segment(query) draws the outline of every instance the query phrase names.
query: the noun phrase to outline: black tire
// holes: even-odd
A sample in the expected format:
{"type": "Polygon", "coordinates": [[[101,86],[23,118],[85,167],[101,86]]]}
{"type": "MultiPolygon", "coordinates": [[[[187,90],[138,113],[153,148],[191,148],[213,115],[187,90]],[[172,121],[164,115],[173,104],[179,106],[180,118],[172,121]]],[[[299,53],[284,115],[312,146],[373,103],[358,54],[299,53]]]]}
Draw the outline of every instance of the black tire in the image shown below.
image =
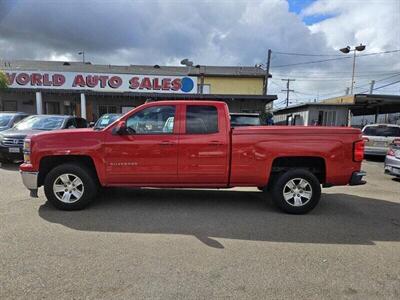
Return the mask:
{"type": "MultiPolygon", "coordinates": [[[[85,207],[93,200],[97,193],[98,189],[98,183],[96,175],[94,172],[87,168],[72,163],[68,163],[56,167],[49,172],[46,177],[44,183],[44,189],[47,200],[54,206],[59,209],[64,210],[79,210],[85,207]],[[53,189],[53,185],[60,180],[60,176],[64,174],[70,174],[68,178],[74,178],[74,175],[81,180],[83,188],[80,191],[82,195],[78,200],[74,199],[70,201],[76,200],[75,202],[69,203],[64,202],[59,199],[53,189]]],[[[71,186],[67,186],[72,188],[72,182],[71,186]]],[[[60,197],[60,194],[57,195],[60,197]]]]}
{"type": "Polygon", "coordinates": [[[321,195],[321,187],[319,182],[315,175],[308,170],[300,169],[293,169],[285,172],[278,176],[271,187],[273,201],[278,208],[287,213],[294,214],[305,214],[312,210],[319,202],[321,195]],[[285,201],[284,192],[285,191],[289,199],[285,201]],[[295,184],[293,190],[289,187],[294,183],[295,184]],[[293,200],[289,197],[294,194],[293,200]],[[306,180],[301,182],[300,179],[306,180]]]}

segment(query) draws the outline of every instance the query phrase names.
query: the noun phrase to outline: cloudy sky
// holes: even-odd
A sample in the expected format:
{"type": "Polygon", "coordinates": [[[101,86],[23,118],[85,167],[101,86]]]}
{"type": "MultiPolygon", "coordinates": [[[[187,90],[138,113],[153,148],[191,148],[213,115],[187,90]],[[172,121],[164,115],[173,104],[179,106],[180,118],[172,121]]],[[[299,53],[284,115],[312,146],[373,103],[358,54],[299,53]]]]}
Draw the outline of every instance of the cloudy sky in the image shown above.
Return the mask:
{"type": "Polygon", "coordinates": [[[368,91],[370,80],[376,80],[376,93],[400,94],[400,83],[380,87],[400,80],[400,52],[389,52],[400,49],[400,0],[260,0],[202,1],[198,0],[174,1],[137,1],[27,0],[0,0],[0,58],[13,59],[79,60],[78,51],[84,48],[87,60],[93,63],[106,64],[157,64],[178,65],[182,58],[189,58],[200,65],[237,65],[241,66],[265,63],[267,49],[272,49],[271,72],[273,76],[268,93],[279,95],[278,107],[286,97],[281,91],[285,86],[284,78],[297,79],[290,86],[296,91],[291,94],[293,104],[341,95],[350,84],[352,63],[350,54],[343,54],[337,50],[348,45],[352,46],[364,43],[367,47],[357,60],[356,92],[368,91]]]}

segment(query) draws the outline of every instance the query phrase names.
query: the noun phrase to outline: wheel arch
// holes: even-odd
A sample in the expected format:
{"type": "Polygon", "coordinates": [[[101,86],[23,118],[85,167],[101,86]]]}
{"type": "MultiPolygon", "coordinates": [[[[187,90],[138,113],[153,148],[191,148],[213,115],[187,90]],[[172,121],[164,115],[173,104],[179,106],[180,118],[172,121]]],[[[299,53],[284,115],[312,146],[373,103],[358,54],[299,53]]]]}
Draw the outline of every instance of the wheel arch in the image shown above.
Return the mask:
{"type": "Polygon", "coordinates": [[[51,170],[60,165],[69,163],[78,165],[79,166],[83,166],[92,172],[96,177],[96,179],[99,183],[99,178],[94,161],[90,156],[84,155],[61,155],[57,156],[47,156],[43,157],[40,161],[39,167],[38,186],[42,186],[47,175],[51,170]]]}
{"type": "Polygon", "coordinates": [[[315,156],[286,156],[282,157],[276,157],[272,162],[270,174],[269,178],[268,183],[269,184],[279,175],[291,169],[304,169],[308,170],[315,175],[321,184],[324,184],[326,181],[326,162],[323,157],[315,156]]]}

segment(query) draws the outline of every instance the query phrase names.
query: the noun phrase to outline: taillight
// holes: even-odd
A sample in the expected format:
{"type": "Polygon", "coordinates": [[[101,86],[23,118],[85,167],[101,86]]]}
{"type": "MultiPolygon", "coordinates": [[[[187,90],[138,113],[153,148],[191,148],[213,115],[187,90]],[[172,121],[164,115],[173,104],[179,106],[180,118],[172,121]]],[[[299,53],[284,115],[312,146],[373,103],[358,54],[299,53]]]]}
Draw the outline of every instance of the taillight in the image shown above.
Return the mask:
{"type": "Polygon", "coordinates": [[[365,139],[354,142],[353,153],[353,160],[357,162],[361,162],[363,160],[364,156],[364,147],[365,139]]]}

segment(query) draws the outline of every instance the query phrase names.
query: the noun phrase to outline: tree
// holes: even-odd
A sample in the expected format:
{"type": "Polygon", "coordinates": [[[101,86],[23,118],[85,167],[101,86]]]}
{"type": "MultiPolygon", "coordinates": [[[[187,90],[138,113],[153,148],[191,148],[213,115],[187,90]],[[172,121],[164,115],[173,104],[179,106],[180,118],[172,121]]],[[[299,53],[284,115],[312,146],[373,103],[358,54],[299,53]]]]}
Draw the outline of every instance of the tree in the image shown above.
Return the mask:
{"type": "Polygon", "coordinates": [[[3,73],[0,69],[0,90],[5,89],[8,87],[8,82],[7,77],[4,72],[3,73]]]}

